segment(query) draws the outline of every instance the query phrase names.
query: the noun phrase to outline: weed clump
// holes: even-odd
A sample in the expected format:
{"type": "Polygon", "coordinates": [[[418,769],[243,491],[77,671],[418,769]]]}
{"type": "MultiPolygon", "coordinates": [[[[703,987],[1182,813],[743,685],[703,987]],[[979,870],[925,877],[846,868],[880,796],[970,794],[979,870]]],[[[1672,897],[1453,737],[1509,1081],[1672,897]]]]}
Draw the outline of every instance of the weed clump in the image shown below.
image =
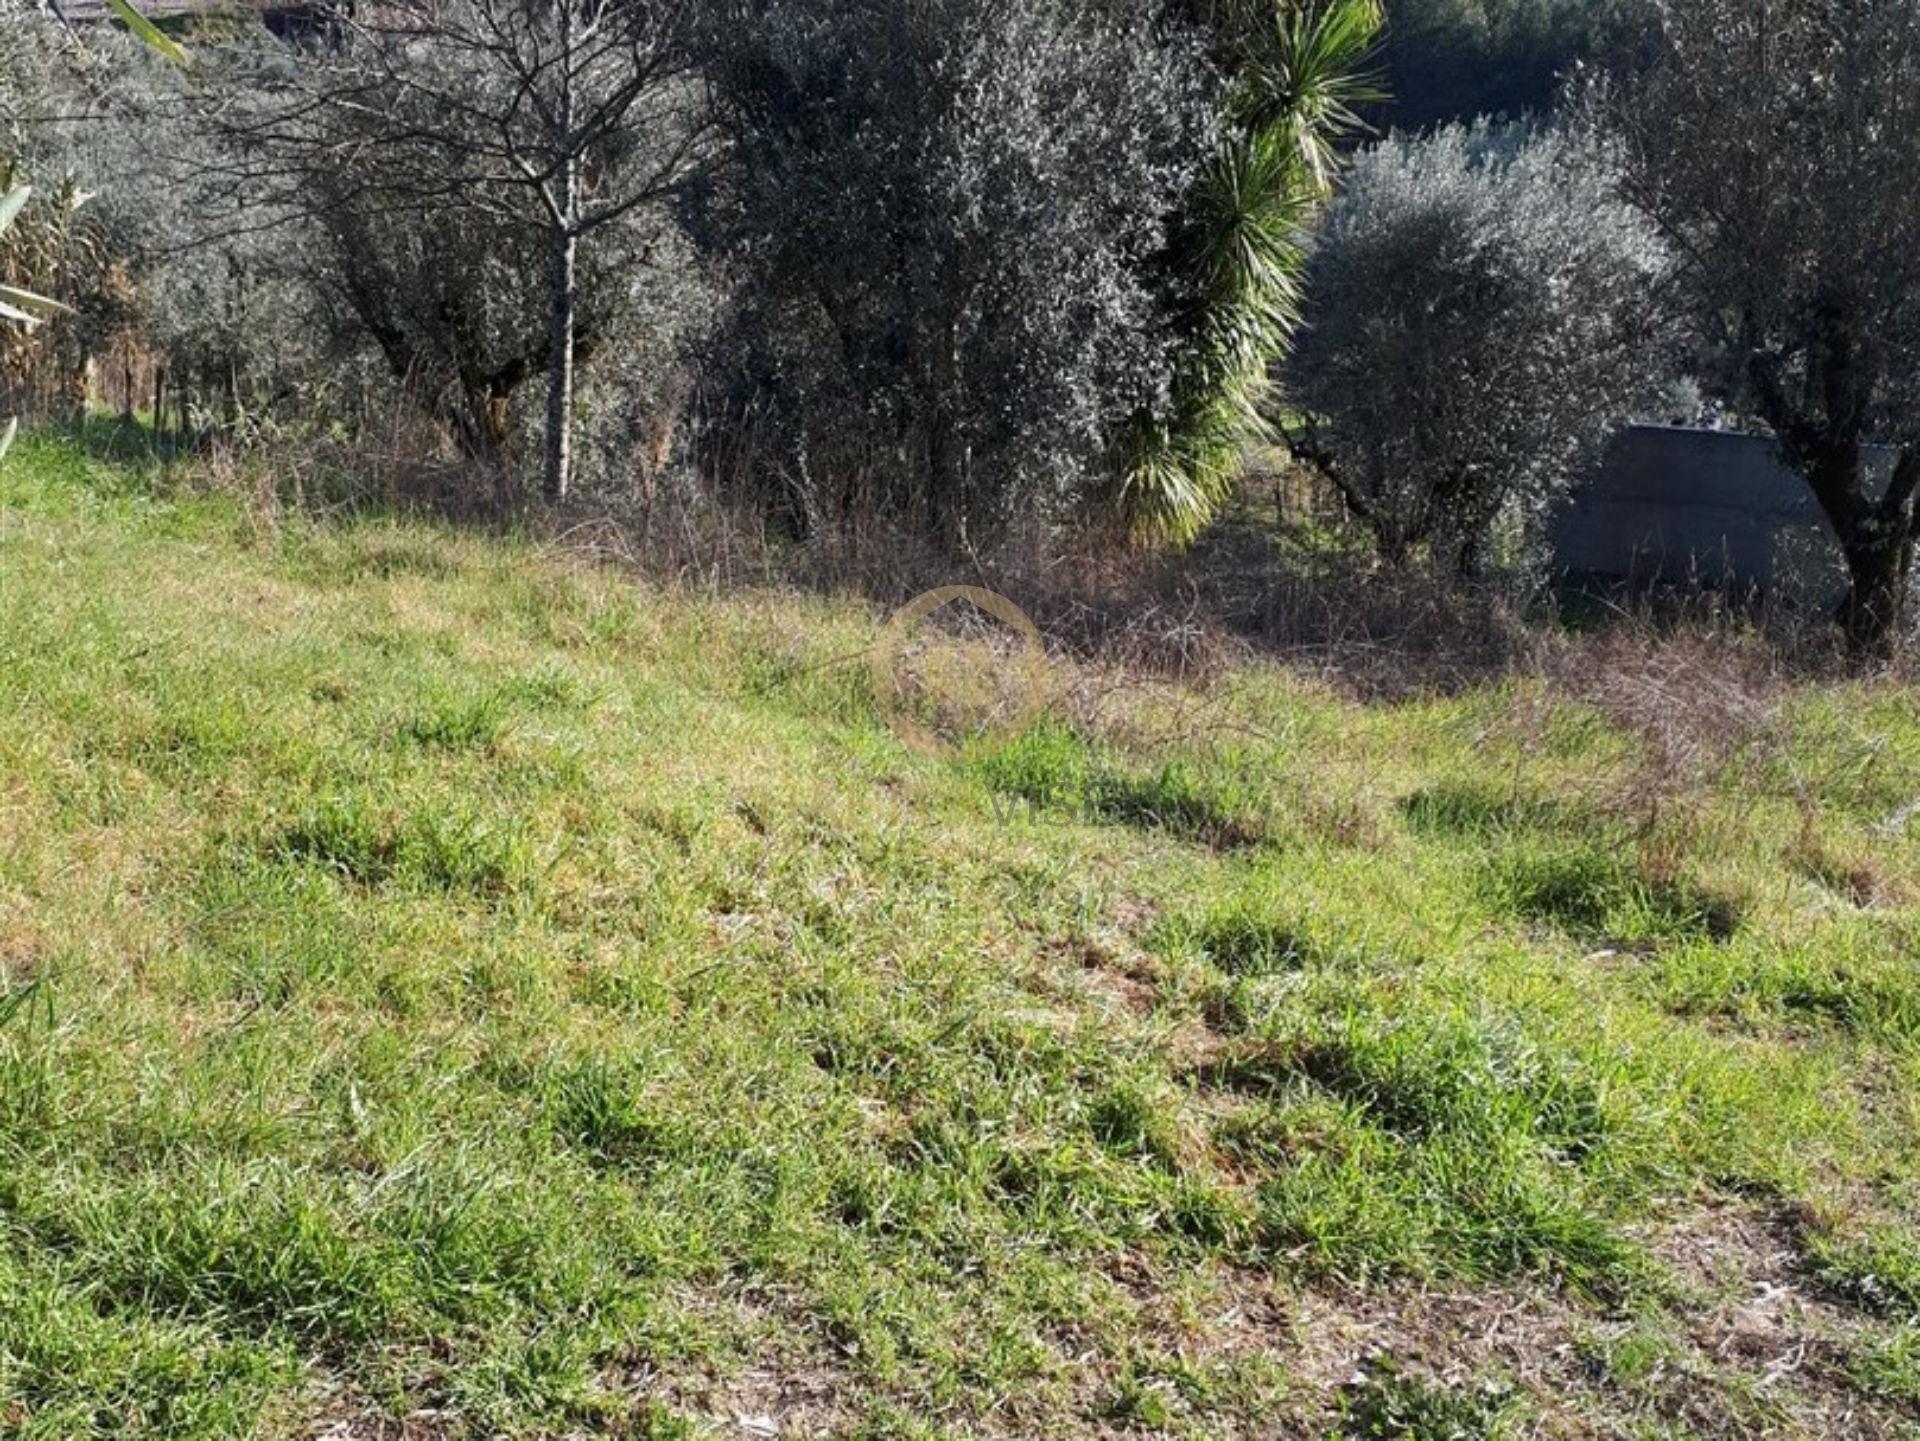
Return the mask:
{"type": "Polygon", "coordinates": [[[1485,887],[1494,906],[1516,917],[1549,923],[1584,939],[1631,943],[1672,943],[1703,939],[1724,943],[1738,933],[1743,920],[1743,907],[1735,899],[1708,891],[1685,878],[1649,876],[1622,848],[1596,842],[1576,845],[1516,844],[1492,859],[1485,872],[1485,887]]]}
{"type": "Polygon", "coordinates": [[[523,825],[496,821],[470,809],[421,808],[394,819],[360,795],[326,799],[265,842],[267,855],[289,864],[319,867],[351,884],[368,888],[404,886],[441,893],[499,897],[531,887],[537,871],[533,844],[523,825]]]}

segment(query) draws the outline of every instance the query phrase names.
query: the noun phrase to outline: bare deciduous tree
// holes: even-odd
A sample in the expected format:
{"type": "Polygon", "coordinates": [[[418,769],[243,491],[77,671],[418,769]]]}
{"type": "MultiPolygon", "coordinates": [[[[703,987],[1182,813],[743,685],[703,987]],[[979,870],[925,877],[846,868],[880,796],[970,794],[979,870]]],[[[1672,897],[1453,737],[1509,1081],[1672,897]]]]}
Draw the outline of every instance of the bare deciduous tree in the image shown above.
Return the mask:
{"type": "MultiPolygon", "coordinates": [[[[570,486],[576,362],[582,337],[582,253],[666,200],[697,168],[705,150],[707,108],[689,42],[692,0],[392,0],[360,11],[338,53],[270,61],[294,97],[243,108],[223,118],[236,188],[257,208],[264,194],[322,224],[364,231],[371,224],[457,223],[462,214],[498,222],[506,235],[536,233],[545,252],[545,336],[487,371],[516,385],[535,366],[545,366],[548,388],[543,487],[550,498],[564,498],[570,486]]],[[[393,360],[402,327],[349,283],[347,298],[393,360]]],[[[625,261],[644,263],[644,244],[625,261]]]]}

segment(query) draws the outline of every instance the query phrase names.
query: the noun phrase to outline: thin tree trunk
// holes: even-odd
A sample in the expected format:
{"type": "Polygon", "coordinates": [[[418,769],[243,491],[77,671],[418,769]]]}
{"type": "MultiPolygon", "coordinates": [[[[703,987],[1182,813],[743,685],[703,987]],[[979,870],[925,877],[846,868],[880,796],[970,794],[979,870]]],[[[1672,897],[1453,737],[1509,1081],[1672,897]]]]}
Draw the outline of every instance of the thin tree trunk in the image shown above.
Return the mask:
{"type": "Polygon", "coordinates": [[[557,9],[561,27],[559,63],[560,88],[554,131],[562,157],[552,247],[550,363],[544,489],[549,501],[565,500],[571,485],[572,460],[571,429],[575,376],[578,228],[580,217],[580,175],[575,133],[574,19],[571,0],[564,0],[557,9]]]}
{"type": "Polygon", "coordinates": [[[578,238],[569,230],[559,230],[554,233],[551,303],[552,329],[546,433],[545,494],[549,500],[565,500],[571,485],[572,458],[571,431],[575,377],[578,238]]]}

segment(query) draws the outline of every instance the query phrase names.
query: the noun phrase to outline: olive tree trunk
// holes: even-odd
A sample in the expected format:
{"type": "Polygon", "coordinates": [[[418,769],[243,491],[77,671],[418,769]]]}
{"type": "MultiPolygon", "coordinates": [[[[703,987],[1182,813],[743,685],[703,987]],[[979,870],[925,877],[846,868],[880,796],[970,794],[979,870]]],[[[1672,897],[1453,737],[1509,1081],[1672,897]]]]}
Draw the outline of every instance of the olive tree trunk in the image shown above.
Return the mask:
{"type": "Polygon", "coordinates": [[[1850,529],[1841,536],[1852,588],[1840,615],[1851,649],[1858,655],[1883,656],[1899,642],[1908,620],[1913,586],[1916,544],[1920,539],[1920,515],[1916,514],[1916,490],[1920,490],[1920,449],[1909,448],[1902,453],[1884,500],[1854,517],[1850,529]]]}

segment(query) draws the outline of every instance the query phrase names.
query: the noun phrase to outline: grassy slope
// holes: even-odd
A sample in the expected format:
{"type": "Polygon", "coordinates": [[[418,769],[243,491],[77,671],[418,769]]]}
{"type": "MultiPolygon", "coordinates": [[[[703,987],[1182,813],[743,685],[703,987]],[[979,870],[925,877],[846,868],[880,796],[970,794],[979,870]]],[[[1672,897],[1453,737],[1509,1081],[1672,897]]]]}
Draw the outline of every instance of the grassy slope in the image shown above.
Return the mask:
{"type": "Polygon", "coordinates": [[[0,1428],[28,1435],[396,1435],[737,1433],[741,1416],[804,1434],[1383,1434],[1893,1434],[1919,1416],[1920,832],[1871,833],[1920,791],[1917,698],[1889,689],[1804,693],[1787,704],[1791,762],[1748,754],[1701,796],[1634,800],[1638,742],[1599,715],[1526,685],[1403,707],[1358,708],[1273,673],[1238,676],[1182,744],[1117,749],[1053,724],[996,758],[943,764],[904,751],[875,716],[857,657],[875,631],[863,610],[796,597],[674,599],[519,546],[404,525],[255,530],[238,511],[31,440],[0,474],[0,1428]]]}

